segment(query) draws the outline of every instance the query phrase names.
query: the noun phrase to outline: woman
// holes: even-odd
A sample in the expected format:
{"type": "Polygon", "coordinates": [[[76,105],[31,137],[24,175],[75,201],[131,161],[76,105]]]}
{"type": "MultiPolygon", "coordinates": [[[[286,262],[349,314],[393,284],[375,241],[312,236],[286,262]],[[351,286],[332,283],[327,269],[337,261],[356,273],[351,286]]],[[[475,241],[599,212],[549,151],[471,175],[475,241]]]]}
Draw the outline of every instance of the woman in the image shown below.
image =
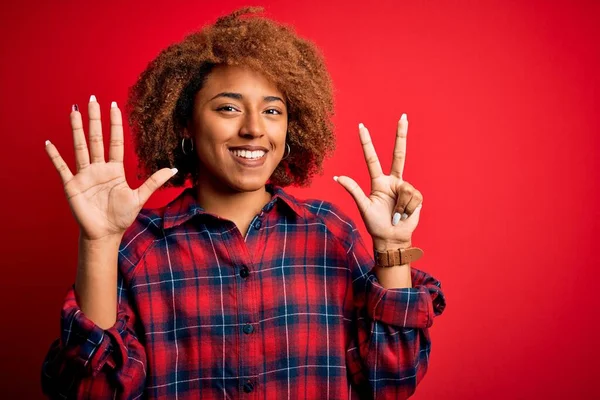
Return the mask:
{"type": "Polygon", "coordinates": [[[45,393],[55,398],[240,398],[406,398],[426,373],[430,348],[428,328],[445,307],[439,281],[409,265],[422,254],[411,246],[411,236],[418,223],[423,195],[402,178],[408,124],[405,116],[400,118],[391,175],[383,174],[366,128],[360,125],[359,132],[372,181],[372,192],[368,198],[350,177],[335,178],[354,197],[374,244],[377,266],[351,220],[332,204],[317,200],[300,201],[282,190],[288,184],[308,184],[334,146],[330,118],[333,108],[330,79],[317,49],[288,29],[262,17],[240,18],[259,10],[250,8],[237,11],[163,51],[148,67],[130,93],[130,117],[139,161],[151,175],[136,191],[128,187],[123,170],[123,134],[121,113],[115,102],[111,105],[109,162],[104,160],[100,108],[94,96],[89,100],[89,151],[77,105],[70,112],[78,173],[72,174],[50,141],[45,146],[63,181],[66,196],[80,226],[79,257],[76,281],[63,305],[61,337],[50,348],[41,376],[45,393]],[[182,186],[189,180],[193,184],[164,208],[141,209],[150,195],[162,185],[182,186]]]}

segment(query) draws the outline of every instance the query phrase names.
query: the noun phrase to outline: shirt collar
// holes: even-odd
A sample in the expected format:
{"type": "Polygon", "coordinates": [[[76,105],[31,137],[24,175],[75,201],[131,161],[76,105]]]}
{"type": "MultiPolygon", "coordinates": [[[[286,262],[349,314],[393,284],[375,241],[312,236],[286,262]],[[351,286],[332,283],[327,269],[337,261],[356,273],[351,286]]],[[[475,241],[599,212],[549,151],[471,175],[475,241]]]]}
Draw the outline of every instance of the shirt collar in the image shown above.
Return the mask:
{"type": "MultiPolygon", "coordinates": [[[[188,187],[183,191],[173,200],[165,206],[165,210],[163,218],[163,228],[168,229],[181,224],[191,219],[196,215],[209,215],[197,202],[195,197],[196,187],[188,187]]],[[[270,184],[266,184],[266,188],[272,195],[272,199],[263,207],[263,211],[268,212],[275,207],[278,202],[284,205],[294,213],[301,217],[305,216],[305,210],[297,200],[292,196],[284,191],[282,187],[270,184]]]]}

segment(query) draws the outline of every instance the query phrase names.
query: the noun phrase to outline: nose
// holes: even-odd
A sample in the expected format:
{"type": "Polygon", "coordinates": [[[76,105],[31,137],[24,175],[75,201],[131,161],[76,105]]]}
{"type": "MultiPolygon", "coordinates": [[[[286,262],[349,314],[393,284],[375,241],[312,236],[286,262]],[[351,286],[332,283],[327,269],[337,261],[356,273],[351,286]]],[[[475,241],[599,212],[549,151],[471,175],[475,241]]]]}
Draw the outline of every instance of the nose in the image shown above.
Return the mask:
{"type": "Polygon", "coordinates": [[[264,127],[261,120],[260,116],[258,112],[249,111],[246,114],[241,127],[239,131],[240,136],[250,138],[260,137],[264,135],[264,127]]]}

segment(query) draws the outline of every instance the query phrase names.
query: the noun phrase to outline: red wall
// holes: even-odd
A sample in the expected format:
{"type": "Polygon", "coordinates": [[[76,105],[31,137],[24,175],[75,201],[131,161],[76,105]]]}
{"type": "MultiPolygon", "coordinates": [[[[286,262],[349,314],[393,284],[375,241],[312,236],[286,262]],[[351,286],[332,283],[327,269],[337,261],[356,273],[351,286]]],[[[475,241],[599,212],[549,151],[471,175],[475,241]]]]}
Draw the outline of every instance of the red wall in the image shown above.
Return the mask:
{"type": "MultiPolygon", "coordinates": [[[[330,178],[347,173],[368,189],[368,177],[358,140],[357,125],[361,121],[370,129],[384,168],[389,168],[397,118],[406,111],[410,122],[405,178],[424,194],[424,209],[413,242],[423,248],[426,255],[417,264],[441,280],[449,303],[445,314],[433,324],[430,369],[414,398],[419,399],[464,399],[589,398],[600,395],[597,380],[599,371],[597,274],[600,261],[597,251],[600,227],[599,153],[600,145],[600,3],[596,1],[491,1],[287,2],[263,1],[270,17],[295,25],[299,33],[317,42],[325,54],[336,88],[338,149],[310,189],[294,190],[299,196],[321,197],[336,202],[360,223],[360,218],[349,195],[330,178]]],[[[75,276],[78,231],[63,194],[60,181],[44,151],[44,141],[50,138],[73,166],[73,156],[68,116],[72,102],[85,105],[90,94],[96,95],[106,116],[111,100],[125,104],[127,89],[158,51],[216,17],[244,4],[234,0],[226,2],[73,2],[4,2],[0,7],[0,100],[3,228],[0,303],[2,313],[0,391],[2,398],[40,398],[39,370],[47,348],[58,332],[61,300],[75,276]]],[[[127,149],[127,170],[132,186],[138,185],[132,146],[127,149]]],[[[155,196],[148,205],[164,204],[177,193],[171,190],[155,196]]]]}

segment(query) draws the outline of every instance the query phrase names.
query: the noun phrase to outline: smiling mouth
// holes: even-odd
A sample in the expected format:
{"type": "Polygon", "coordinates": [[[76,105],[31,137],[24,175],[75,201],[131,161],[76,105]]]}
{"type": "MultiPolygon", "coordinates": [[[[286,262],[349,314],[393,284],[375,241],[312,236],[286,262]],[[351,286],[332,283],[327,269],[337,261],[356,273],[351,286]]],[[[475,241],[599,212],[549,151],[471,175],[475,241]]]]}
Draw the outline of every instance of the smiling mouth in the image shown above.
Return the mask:
{"type": "Polygon", "coordinates": [[[252,151],[246,150],[239,150],[236,149],[232,150],[228,150],[236,157],[237,157],[249,160],[257,160],[262,158],[265,156],[266,152],[262,150],[256,150],[252,151]]]}

